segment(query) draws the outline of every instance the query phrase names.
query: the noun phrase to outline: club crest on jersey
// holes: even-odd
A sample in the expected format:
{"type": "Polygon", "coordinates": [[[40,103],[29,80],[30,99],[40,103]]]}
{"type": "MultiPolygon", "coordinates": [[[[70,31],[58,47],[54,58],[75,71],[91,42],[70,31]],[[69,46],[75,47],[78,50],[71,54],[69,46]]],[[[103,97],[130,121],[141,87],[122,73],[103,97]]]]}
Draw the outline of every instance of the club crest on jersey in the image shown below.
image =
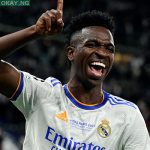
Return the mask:
{"type": "Polygon", "coordinates": [[[111,129],[109,123],[109,121],[105,119],[103,119],[98,127],[97,132],[98,130],[98,133],[101,137],[106,138],[111,134],[111,129]]]}

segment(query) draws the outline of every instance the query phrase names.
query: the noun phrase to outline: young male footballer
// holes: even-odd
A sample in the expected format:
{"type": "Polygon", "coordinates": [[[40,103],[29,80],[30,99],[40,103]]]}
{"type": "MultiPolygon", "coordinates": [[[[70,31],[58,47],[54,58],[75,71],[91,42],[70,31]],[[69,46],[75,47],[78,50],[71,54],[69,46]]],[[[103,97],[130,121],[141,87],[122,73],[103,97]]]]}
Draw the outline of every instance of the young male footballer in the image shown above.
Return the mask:
{"type": "MultiPolygon", "coordinates": [[[[103,90],[103,82],[113,65],[115,52],[114,36],[114,21],[108,14],[93,10],[91,11],[85,12],[73,18],[66,28],[65,33],[67,40],[67,47],[66,48],[67,56],[71,64],[70,80],[64,85],[57,79],[53,77],[49,77],[45,80],[42,80],[26,72],[18,70],[10,64],[2,60],[0,61],[0,92],[10,98],[11,102],[24,114],[26,121],[26,133],[23,146],[23,150],[108,150],[150,150],[150,138],[143,118],[137,106],[133,103],[111,94],[103,90]]],[[[48,35],[54,35],[62,31],[64,25],[62,17],[63,11],[63,0],[58,0],[56,10],[53,9],[42,14],[35,25],[14,33],[4,36],[0,38],[0,55],[2,59],[9,54],[24,44],[34,39],[48,35]]]]}

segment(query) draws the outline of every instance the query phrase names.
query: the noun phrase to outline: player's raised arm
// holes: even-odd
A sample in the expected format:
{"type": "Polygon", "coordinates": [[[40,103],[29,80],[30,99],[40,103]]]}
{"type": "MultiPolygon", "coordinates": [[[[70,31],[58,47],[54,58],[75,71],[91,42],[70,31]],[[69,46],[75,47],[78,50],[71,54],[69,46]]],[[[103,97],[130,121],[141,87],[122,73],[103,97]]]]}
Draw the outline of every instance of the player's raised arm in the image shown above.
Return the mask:
{"type": "Polygon", "coordinates": [[[63,21],[62,17],[63,11],[63,0],[58,0],[57,3],[57,8],[55,11],[54,9],[50,10],[47,11],[40,16],[35,25],[32,26],[16,32],[12,33],[2,37],[0,37],[0,92],[10,98],[15,91],[18,85],[20,76],[19,71],[16,69],[11,65],[1,60],[2,59],[6,56],[12,52],[16,49],[22,46],[28,42],[35,39],[48,35],[53,35],[58,33],[61,32],[62,29],[64,24],[63,21]]]}
{"type": "Polygon", "coordinates": [[[9,34],[0,38],[0,59],[6,56],[11,52],[16,49],[22,46],[26,43],[37,38],[42,37],[48,35],[53,35],[58,33],[61,32],[62,29],[64,24],[63,21],[62,17],[63,11],[63,0],[58,0],[57,3],[57,9],[48,10],[40,16],[35,25],[32,26],[19,31],[14,33],[9,34]]]}

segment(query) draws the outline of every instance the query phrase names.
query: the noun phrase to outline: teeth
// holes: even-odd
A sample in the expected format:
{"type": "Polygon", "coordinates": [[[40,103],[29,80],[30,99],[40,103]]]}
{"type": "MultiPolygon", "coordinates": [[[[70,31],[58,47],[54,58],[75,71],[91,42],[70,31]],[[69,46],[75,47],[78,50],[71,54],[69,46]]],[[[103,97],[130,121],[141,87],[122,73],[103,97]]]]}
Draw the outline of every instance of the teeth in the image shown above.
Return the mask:
{"type": "Polygon", "coordinates": [[[91,65],[97,66],[105,68],[106,65],[102,63],[98,62],[92,62],[91,65]]]}

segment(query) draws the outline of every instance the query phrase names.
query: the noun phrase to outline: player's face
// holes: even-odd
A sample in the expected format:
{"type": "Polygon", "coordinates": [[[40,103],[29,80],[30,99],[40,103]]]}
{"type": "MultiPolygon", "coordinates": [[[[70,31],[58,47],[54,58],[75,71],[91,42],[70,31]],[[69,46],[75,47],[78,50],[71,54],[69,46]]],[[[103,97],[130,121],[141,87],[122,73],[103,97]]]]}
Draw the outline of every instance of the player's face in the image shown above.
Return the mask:
{"type": "Polygon", "coordinates": [[[112,67],[114,59],[115,48],[114,43],[113,37],[110,31],[107,29],[103,27],[97,26],[90,26],[92,27],[87,27],[81,30],[78,34],[74,35],[73,40],[74,46],[75,48],[72,60],[72,65],[74,72],[74,77],[79,80],[87,83],[98,84],[103,81],[112,67]]]}

